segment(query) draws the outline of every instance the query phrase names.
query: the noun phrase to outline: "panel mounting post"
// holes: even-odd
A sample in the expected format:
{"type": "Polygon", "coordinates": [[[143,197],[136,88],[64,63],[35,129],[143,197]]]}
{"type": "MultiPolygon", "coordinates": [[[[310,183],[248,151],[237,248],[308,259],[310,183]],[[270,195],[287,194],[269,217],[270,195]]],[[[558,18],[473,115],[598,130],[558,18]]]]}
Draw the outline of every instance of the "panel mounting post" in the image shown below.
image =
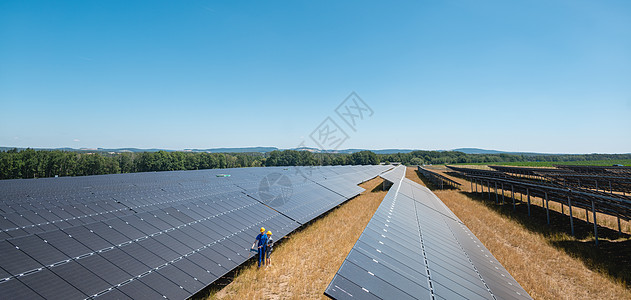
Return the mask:
{"type": "Polygon", "coordinates": [[[570,218],[571,232],[572,236],[574,236],[574,226],[573,221],[572,208],[570,195],[568,195],[568,200],[569,214],[570,218]]]}
{"type": "Polygon", "coordinates": [[[531,205],[529,190],[528,188],[526,189],[527,195],[528,211],[528,216],[531,216],[531,212],[530,203],[531,205]]]}
{"type": "Polygon", "coordinates": [[[596,246],[598,246],[598,240],[597,223],[595,205],[595,203],[592,199],[591,203],[592,207],[593,219],[594,226],[595,242],[596,246]]]}
{"type": "Polygon", "coordinates": [[[545,196],[546,213],[547,215],[547,223],[549,226],[550,222],[549,205],[549,202],[547,192],[544,192],[545,196]]]}
{"type": "Polygon", "coordinates": [[[515,199],[514,194],[514,185],[511,184],[511,195],[513,207],[513,211],[517,210],[516,209],[515,199]]]}

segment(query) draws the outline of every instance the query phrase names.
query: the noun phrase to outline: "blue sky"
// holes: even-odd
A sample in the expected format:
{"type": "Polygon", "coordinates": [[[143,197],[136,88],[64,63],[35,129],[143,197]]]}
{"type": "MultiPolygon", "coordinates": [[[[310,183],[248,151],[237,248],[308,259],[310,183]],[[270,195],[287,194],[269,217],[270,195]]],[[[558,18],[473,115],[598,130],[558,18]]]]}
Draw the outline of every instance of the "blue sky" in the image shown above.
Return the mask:
{"type": "Polygon", "coordinates": [[[381,1],[68,1],[0,1],[0,146],[37,147],[125,147],[174,149],[258,146],[296,147],[304,140],[307,146],[317,146],[308,136],[329,116],[350,136],[339,148],[391,148],[446,149],[473,147],[502,150],[560,153],[631,153],[631,1],[481,1],[404,1],[394,4],[381,1]],[[358,121],[353,131],[333,110],[354,90],[375,113],[358,121]]]}

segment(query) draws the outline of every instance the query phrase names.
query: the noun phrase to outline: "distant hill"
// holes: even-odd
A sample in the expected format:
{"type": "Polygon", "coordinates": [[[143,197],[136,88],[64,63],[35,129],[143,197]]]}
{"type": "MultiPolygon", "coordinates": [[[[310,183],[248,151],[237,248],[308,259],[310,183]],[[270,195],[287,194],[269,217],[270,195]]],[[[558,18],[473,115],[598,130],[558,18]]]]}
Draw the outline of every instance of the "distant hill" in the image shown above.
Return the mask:
{"type": "MultiPolygon", "coordinates": [[[[368,150],[377,154],[385,154],[404,153],[408,153],[417,150],[409,149],[383,149],[379,150],[368,150]]],[[[368,149],[347,149],[342,153],[352,153],[367,150],[368,149]]]]}
{"type": "Polygon", "coordinates": [[[279,148],[273,147],[244,147],[242,148],[221,148],[199,149],[185,149],[185,151],[198,152],[223,153],[234,153],[257,152],[270,152],[275,150],[279,150],[279,148]]]}
{"type": "MultiPolygon", "coordinates": [[[[118,152],[116,153],[125,152],[154,152],[163,151],[172,152],[176,151],[193,152],[225,153],[234,153],[257,152],[269,152],[280,149],[273,147],[255,147],[233,148],[222,148],[200,149],[192,149],[176,150],[152,148],[151,149],[131,148],[70,148],[67,147],[63,148],[32,148],[36,150],[60,150],[65,151],[88,152],[118,152]]],[[[0,147],[0,151],[6,151],[14,149],[23,150],[27,148],[11,147],[0,147]]]]}
{"type": "Polygon", "coordinates": [[[351,154],[356,152],[365,151],[371,151],[377,154],[385,154],[404,153],[408,153],[417,150],[403,149],[384,149],[380,150],[358,149],[351,149],[329,150],[323,150],[318,148],[306,147],[302,147],[298,148],[294,148],[290,150],[307,151],[315,153],[334,153],[351,154]]]}
{"type": "Polygon", "coordinates": [[[451,151],[455,151],[462,152],[468,154],[497,154],[506,153],[501,151],[495,150],[490,150],[475,148],[457,148],[459,149],[454,149],[451,151]]]}
{"type": "Polygon", "coordinates": [[[454,149],[450,151],[455,151],[462,152],[468,154],[502,154],[523,155],[563,155],[561,154],[540,153],[528,152],[511,152],[495,150],[491,150],[476,148],[457,148],[459,149],[454,149]]]}
{"type": "MultiPolygon", "coordinates": [[[[83,152],[114,152],[118,153],[125,152],[152,152],[163,151],[172,152],[176,151],[193,152],[224,153],[243,153],[252,152],[263,153],[278,150],[287,150],[275,147],[251,147],[229,148],[188,149],[180,150],[159,149],[155,148],[148,149],[134,148],[71,148],[65,147],[63,148],[32,148],[36,150],[57,150],[83,152]]],[[[418,150],[416,149],[382,149],[378,150],[362,149],[323,150],[318,148],[308,147],[291,148],[290,150],[307,151],[314,153],[334,153],[351,154],[357,152],[369,150],[377,154],[384,154],[407,153],[418,150]]],[[[439,152],[448,151],[456,151],[468,154],[506,154],[531,156],[540,155],[566,155],[564,154],[536,153],[534,152],[513,152],[475,148],[458,148],[451,150],[434,150],[439,152]]],[[[0,147],[0,151],[6,151],[17,148],[16,147],[0,147]]],[[[27,149],[17,147],[18,150],[22,150],[27,149]]]]}

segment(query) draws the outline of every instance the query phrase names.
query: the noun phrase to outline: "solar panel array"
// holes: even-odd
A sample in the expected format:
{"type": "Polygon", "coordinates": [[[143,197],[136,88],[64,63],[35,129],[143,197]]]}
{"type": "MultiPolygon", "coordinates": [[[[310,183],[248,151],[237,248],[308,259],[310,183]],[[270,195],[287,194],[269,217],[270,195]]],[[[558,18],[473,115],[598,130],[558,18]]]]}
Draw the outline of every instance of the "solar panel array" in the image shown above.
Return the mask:
{"type": "MultiPolygon", "coordinates": [[[[582,187],[566,185],[562,185],[551,181],[541,180],[531,180],[524,177],[514,176],[508,173],[502,171],[446,166],[449,168],[465,175],[472,183],[474,188],[479,184],[487,187],[487,192],[491,198],[489,190],[496,184],[495,195],[502,194],[497,191],[498,186],[501,190],[503,186],[509,191],[543,199],[546,199],[566,205],[590,210],[609,215],[626,220],[631,220],[631,196],[625,194],[608,192],[582,187]]],[[[518,167],[512,167],[511,174],[520,174],[516,172],[528,173],[523,171],[513,170],[518,167]]],[[[572,218],[570,215],[570,223],[572,224],[572,218]]]]}
{"type": "Polygon", "coordinates": [[[334,299],[531,299],[521,287],[475,236],[430,190],[404,177],[404,167],[399,167],[381,176],[394,183],[360,237],[348,255],[324,293],[334,299]]]}
{"type": "Polygon", "coordinates": [[[300,226],[363,191],[357,184],[374,177],[386,170],[387,166],[335,166],[329,167],[254,168],[123,174],[66,178],[56,178],[0,181],[0,299],[83,299],[87,298],[186,299],[235,268],[253,255],[249,250],[260,227],[264,226],[273,232],[276,239],[283,237],[300,226]]]}
{"type": "Polygon", "coordinates": [[[631,167],[599,166],[563,166],[559,165],[557,169],[549,168],[522,167],[504,166],[495,166],[491,165],[489,167],[515,178],[538,179],[542,181],[559,185],[573,187],[581,187],[610,193],[619,192],[625,194],[631,192],[631,167]]]}
{"type": "Polygon", "coordinates": [[[452,187],[457,187],[461,185],[461,184],[435,171],[427,169],[423,167],[419,166],[417,166],[417,171],[434,184],[442,189],[444,188],[445,184],[452,187]]]}

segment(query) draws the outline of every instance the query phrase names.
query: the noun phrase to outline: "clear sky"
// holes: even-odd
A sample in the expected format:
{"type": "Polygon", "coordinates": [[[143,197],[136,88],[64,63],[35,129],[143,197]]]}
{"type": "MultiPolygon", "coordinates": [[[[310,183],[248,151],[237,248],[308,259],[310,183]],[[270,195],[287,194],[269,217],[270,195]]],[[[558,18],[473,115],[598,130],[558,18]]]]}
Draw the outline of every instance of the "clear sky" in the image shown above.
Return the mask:
{"type": "Polygon", "coordinates": [[[498,150],[561,153],[631,153],[631,1],[534,0],[530,1],[459,1],[343,1],[0,1],[0,146],[35,147],[124,147],[177,149],[256,146],[297,147],[304,139],[306,146],[317,146],[309,136],[328,116],[349,135],[340,148],[390,148],[445,149],[472,147],[498,150]],[[334,111],[353,90],[372,110],[351,129],[334,111]]]}

